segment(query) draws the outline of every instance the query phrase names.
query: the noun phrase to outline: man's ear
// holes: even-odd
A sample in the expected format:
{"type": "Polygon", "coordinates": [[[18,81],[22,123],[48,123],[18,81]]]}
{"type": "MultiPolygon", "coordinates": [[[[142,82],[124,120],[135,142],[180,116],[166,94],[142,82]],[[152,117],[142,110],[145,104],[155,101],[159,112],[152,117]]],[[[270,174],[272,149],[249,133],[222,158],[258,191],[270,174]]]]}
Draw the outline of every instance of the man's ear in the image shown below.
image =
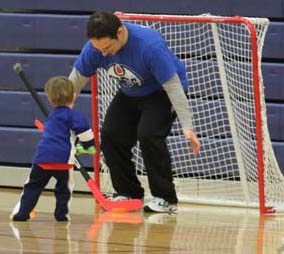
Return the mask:
{"type": "Polygon", "coordinates": [[[120,26],[117,31],[117,38],[119,38],[123,35],[124,31],[124,30],[123,26],[120,26]]]}

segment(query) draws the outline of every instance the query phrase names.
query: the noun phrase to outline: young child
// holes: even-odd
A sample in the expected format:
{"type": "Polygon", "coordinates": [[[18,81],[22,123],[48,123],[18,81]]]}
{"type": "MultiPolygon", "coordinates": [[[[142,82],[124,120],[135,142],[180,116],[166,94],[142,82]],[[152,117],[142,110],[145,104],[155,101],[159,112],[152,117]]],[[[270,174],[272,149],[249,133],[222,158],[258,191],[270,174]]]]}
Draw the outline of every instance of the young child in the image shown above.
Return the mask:
{"type": "Polygon", "coordinates": [[[54,214],[56,221],[69,221],[69,205],[71,198],[73,186],[72,170],[73,168],[76,150],[75,145],[77,137],[84,150],[90,151],[94,151],[94,135],[85,116],[73,109],[72,110],[76,96],[73,84],[66,76],[58,76],[49,79],[45,85],[45,92],[53,108],[45,123],[44,130],[41,140],[38,145],[36,153],[33,160],[30,174],[28,179],[24,186],[22,194],[19,202],[15,207],[10,217],[11,220],[18,221],[25,221],[30,219],[30,213],[35,206],[44,188],[53,176],[56,180],[55,192],[56,204],[54,214]]]}

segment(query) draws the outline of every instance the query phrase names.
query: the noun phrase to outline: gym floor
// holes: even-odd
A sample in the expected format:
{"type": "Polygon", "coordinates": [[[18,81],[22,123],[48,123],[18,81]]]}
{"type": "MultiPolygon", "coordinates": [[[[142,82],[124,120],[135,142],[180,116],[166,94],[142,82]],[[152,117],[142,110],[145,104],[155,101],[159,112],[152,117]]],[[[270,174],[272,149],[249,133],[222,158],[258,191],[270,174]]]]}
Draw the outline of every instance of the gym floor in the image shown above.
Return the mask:
{"type": "Polygon", "coordinates": [[[98,253],[133,253],[137,254],[152,253],[165,253],[228,254],[232,253],[239,254],[277,254],[284,253],[284,216],[259,216],[258,211],[253,209],[200,206],[189,204],[179,204],[179,214],[170,215],[166,214],[151,214],[142,212],[120,213],[105,212],[96,206],[92,195],[86,194],[74,194],[71,206],[71,222],[65,223],[55,221],[53,217],[54,199],[52,192],[44,192],[36,208],[34,218],[27,222],[12,222],[8,219],[10,213],[20,196],[21,189],[0,188],[0,198],[1,202],[0,215],[0,253],[6,254],[19,253],[62,253],[66,254],[75,253],[87,253],[91,254],[98,253]]]}

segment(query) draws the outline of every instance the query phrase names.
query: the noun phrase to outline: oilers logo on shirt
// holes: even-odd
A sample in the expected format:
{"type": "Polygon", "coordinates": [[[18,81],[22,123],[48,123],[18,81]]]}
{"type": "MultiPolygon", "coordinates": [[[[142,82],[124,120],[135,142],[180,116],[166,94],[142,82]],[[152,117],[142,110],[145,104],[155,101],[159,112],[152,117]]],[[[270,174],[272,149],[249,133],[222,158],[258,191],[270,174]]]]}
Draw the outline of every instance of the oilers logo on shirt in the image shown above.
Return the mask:
{"type": "Polygon", "coordinates": [[[128,88],[140,86],[142,85],[142,80],[139,76],[139,75],[127,68],[126,66],[118,64],[112,64],[107,67],[107,72],[110,78],[114,79],[121,87],[128,88]]]}

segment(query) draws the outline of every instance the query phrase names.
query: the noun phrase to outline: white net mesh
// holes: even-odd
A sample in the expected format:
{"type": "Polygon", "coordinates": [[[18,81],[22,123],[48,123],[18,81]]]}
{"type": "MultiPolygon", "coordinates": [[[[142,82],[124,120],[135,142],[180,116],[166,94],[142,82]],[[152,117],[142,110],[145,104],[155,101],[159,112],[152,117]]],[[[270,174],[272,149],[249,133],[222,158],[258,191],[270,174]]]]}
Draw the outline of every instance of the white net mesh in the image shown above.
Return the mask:
{"type": "MultiPolygon", "coordinates": [[[[228,22],[229,18],[204,16],[192,17],[184,16],[184,22],[180,18],[175,21],[173,15],[172,21],[156,18],[147,21],[140,20],[143,15],[138,15],[135,19],[127,22],[138,23],[158,30],[166,39],[169,46],[186,65],[187,75],[189,82],[189,103],[193,113],[193,124],[202,144],[200,156],[196,157],[191,152],[187,141],[183,135],[179,122],[175,121],[170,135],[167,140],[169,149],[172,156],[172,169],[178,194],[179,200],[219,204],[257,206],[259,201],[258,184],[258,163],[256,137],[255,96],[254,92],[255,72],[259,72],[259,82],[261,95],[263,148],[264,158],[266,204],[279,207],[284,200],[283,178],[274,155],[267,129],[263,87],[260,69],[260,60],[255,65],[252,50],[252,36],[246,22],[251,23],[256,31],[258,58],[260,59],[264,37],[268,24],[268,19],[248,19],[244,22],[228,22]],[[209,23],[204,21],[213,18],[209,23]]],[[[108,78],[105,71],[101,69],[97,72],[100,128],[108,106],[117,89],[116,84],[108,78]]],[[[133,149],[135,164],[143,184],[147,189],[145,178],[146,173],[138,144],[133,149]]],[[[101,184],[103,191],[108,192],[112,191],[107,168],[103,166],[101,184]]]]}

